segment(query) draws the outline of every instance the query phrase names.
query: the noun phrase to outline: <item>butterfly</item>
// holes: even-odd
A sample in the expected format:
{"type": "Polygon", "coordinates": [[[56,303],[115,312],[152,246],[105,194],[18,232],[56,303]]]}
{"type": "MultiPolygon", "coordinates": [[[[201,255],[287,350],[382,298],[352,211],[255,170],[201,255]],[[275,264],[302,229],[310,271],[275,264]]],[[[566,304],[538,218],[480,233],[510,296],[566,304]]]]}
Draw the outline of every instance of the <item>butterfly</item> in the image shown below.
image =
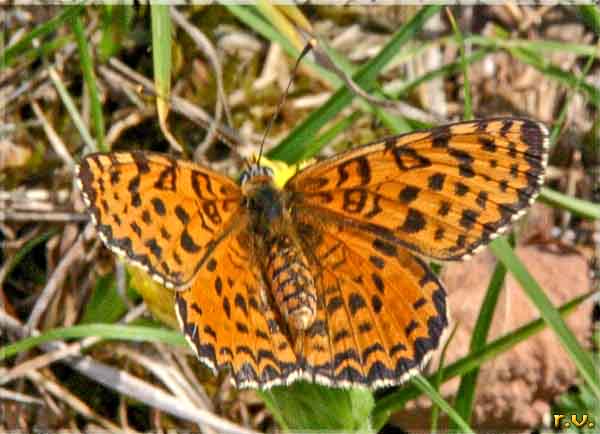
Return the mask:
{"type": "Polygon", "coordinates": [[[372,389],[401,384],[418,371],[437,347],[448,323],[445,288],[423,258],[442,260],[464,260],[482,248],[525,212],[540,190],[547,161],[548,132],[544,124],[521,118],[496,118],[457,123],[379,140],[307,166],[291,177],[281,189],[275,186],[273,171],[256,160],[249,163],[238,183],[205,167],[164,155],[140,151],[90,154],[78,165],[78,180],[85,204],[103,242],[115,253],[143,269],[164,286],[176,289],[176,310],[182,330],[200,360],[214,372],[229,368],[238,387],[268,388],[302,379],[334,387],[366,386],[372,389]]]}

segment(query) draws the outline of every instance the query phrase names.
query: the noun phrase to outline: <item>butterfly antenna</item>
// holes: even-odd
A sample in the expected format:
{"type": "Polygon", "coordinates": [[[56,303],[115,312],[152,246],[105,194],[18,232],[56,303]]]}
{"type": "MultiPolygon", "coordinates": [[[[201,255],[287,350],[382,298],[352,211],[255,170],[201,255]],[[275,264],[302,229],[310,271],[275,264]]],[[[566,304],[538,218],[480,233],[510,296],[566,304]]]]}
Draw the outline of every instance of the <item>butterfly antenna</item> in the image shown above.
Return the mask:
{"type": "Polygon", "coordinates": [[[300,62],[305,55],[316,45],[316,39],[310,39],[305,46],[303,50],[297,59],[291,75],[290,79],[286,88],[280,99],[277,109],[275,113],[270,120],[268,125],[265,131],[260,145],[258,158],[257,159],[257,165],[261,166],[260,165],[260,160],[262,156],[265,141],[268,136],[273,125],[275,120],[281,111],[292,83],[294,81],[300,62]]]}

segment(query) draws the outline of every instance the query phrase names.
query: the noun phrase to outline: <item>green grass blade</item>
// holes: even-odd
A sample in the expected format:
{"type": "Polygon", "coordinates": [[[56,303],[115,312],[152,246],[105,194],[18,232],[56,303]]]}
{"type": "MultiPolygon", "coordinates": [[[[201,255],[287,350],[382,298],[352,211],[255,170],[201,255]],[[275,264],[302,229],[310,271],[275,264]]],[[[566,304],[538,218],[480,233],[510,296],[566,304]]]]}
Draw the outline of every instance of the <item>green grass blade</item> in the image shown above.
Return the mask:
{"type": "Polygon", "coordinates": [[[463,61],[456,61],[430,71],[420,76],[402,84],[400,88],[387,90],[384,85],[386,94],[399,98],[413,91],[415,88],[424,83],[438,77],[445,77],[459,72],[463,68],[463,64],[470,65],[482,60],[486,56],[492,52],[488,49],[481,49],[479,50],[475,50],[470,56],[465,57],[463,61]]]}
{"type": "Polygon", "coordinates": [[[254,5],[258,10],[276,30],[276,31],[282,35],[296,47],[294,48],[301,50],[305,44],[300,39],[300,35],[296,30],[288,18],[283,12],[282,10],[272,3],[266,0],[257,0],[254,5]]]}
{"type": "Polygon", "coordinates": [[[111,56],[115,56],[120,51],[124,37],[128,33],[133,14],[133,6],[125,4],[103,4],[101,14],[101,24],[102,36],[98,48],[98,55],[101,62],[106,62],[111,56]]]}
{"type": "Polygon", "coordinates": [[[74,102],[60,77],[53,67],[49,67],[49,76],[72,120],[86,146],[85,152],[94,152],[98,150],[96,142],[91,135],[74,102]]]}
{"type": "Polygon", "coordinates": [[[167,120],[170,108],[169,101],[171,86],[171,69],[172,57],[171,46],[172,42],[171,27],[171,19],[168,4],[155,3],[151,5],[153,71],[155,87],[157,94],[156,103],[159,122],[163,134],[174,149],[183,152],[180,145],[172,134],[167,124],[167,120]]]}
{"type": "Polygon", "coordinates": [[[97,86],[92,57],[81,19],[79,15],[70,18],[71,27],[77,43],[81,67],[86,87],[90,97],[90,104],[92,119],[98,150],[103,151],[107,151],[105,140],[105,131],[103,114],[97,86]]]}
{"type": "Polygon", "coordinates": [[[467,423],[448,403],[431,385],[428,380],[419,374],[415,375],[411,381],[419,390],[425,394],[449,416],[450,420],[456,424],[462,433],[473,433],[473,432],[467,423]]]}
{"type": "MultiPolygon", "coordinates": [[[[247,24],[266,37],[282,45],[285,50],[292,55],[298,56],[297,51],[290,42],[272,28],[269,23],[257,14],[253,8],[228,5],[230,11],[247,24]]],[[[373,113],[387,126],[394,131],[406,132],[410,129],[407,123],[397,117],[389,115],[385,111],[372,106],[368,102],[360,100],[359,105],[362,110],[373,113]]],[[[301,147],[297,148],[296,153],[290,157],[288,162],[296,162],[307,156],[318,152],[323,141],[307,141],[299,140],[302,144],[309,147],[309,150],[303,150],[301,147]]],[[[356,68],[344,58],[328,48],[327,46],[321,43],[323,49],[328,51],[329,55],[334,59],[338,67],[351,75],[356,68]]],[[[306,65],[312,65],[314,69],[334,86],[341,86],[343,81],[334,74],[318,66],[306,61],[306,65]]],[[[397,49],[393,58],[396,59],[400,57],[397,49]]],[[[313,113],[314,118],[320,116],[313,113]]],[[[382,94],[377,93],[377,96],[382,97],[382,94]]]]}
{"type": "Polygon", "coordinates": [[[463,120],[473,120],[472,102],[468,69],[468,65],[466,61],[465,50],[464,44],[465,44],[463,36],[458,26],[450,9],[447,9],[449,19],[454,32],[456,41],[459,47],[460,63],[463,76],[463,87],[464,107],[463,120]]]}
{"type": "Polygon", "coordinates": [[[8,46],[0,56],[0,68],[11,66],[18,57],[30,48],[30,45],[35,38],[40,38],[54,31],[59,27],[67,22],[74,17],[79,15],[83,11],[84,7],[83,5],[71,5],[64,8],[63,12],[54,18],[37,27],[25,35],[18,41],[9,47],[8,46]]]}
{"type": "Polygon", "coordinates": [[[164,4],[151,4],[152,30],[152,44],[153,66],[153,71],[155,83],[160,100],[167,101],[170,93],[171,79],[171,20],[169,12],[169,6],[164,4]]]}
{"type": "MultiPolygon", "coordinates": [[[[255,9],[249,6],[243,6],[231,4],[225,4],[228,10],[240,20],[266,39],[279,44],[291,58],[296,58],[300,55],[300,51],[287,39],[280,33],[267,21],[260,16],[255,9]]],[[[335,87],[341,86],[342,82],[335,74],[307,59],[303,59],[303,64],[307,65],[311,68],[335,87]]]]}
{"type": "MultiPolygon", "coordinates": [[[[442,378],[444,382],[458,376],[464,375],[488,361],[507,351],[522,342],[545,329],[547,325],[543,319],[537,319],[487,344],[478,351],[467,356],[443,368],[442,373],[442,378]]],[[[402,408],[408,400],[417,398],[421,394],[420,390],[413,385],[408,386],[396,392],[390,394],[378,400],[372,414],[373,426],[376,431],[384,425],[392,413],[402,408]]],[[[582,303],[592,296],[595,292],[589,292],[573,299],[561,306],[558,310],[560,314],[564,316],[570,314],[582,303]]],[[[436,372],[426,378],[432,382],[440,374],[436,372]]]]}
{"type": "MultiPolygon", "coordinates": [[[[374,115],[388,128],[396,134],[399,134],[411,131],[412,129],[402,117],[396,115],[392,115],[388,113],[382,108],[369,102],[360,97],[358,103],[359,107],[364,111],[374,115]]],[[[349,77],[356,73],[357,68],[339,53],[328,45],[325,40],[319,40],[320,47],[325,51],[337,68],[349,77]]],[[[373,89],[374,96],[383,100],[387,98],[378,88],[373,89]]]]}
{"type": "MultiPolygon", "coordinates": [[[[443,347],[441,353],[437,371],[437,375],[434,377],[434,382],[435,390],[439,392],[440,388],[442,384],[442,375],[443,367],[445,364],[446,355],[448,348],[452,341],[458,328],[458,323],[455,323],[450,334],[443,347]]],[[[431,428],[430,432],[437,432],[438,428],[439,416],[440,410],[439,406],[435,405],[431,407],[431,428]]]]}
{"type": "Polygon", "coordinates": [[[572,90],[582,92],[589,100],[593,104],[600,109],[600,90],[595,86],[586,82],[582,82],[577,76],[558,67],[553,65],[533,51],[522,48],[513,48],[509,50],[512,55],[524,63],[531,65],[543,74],[567,86],[572,90]]]}
{"type": "Polygon", "coordinates": [[[329,143],[342,132],[348,130],[360,116],[360,112],[353,112],[352,114],[339,121],[310,143],[304,148],[305,152],[299,160],[299,161],[306,160],[316,155],[323,147],[329,143]]]}
{"type": "MultiPolygon", "coordinates": [[[[568,95],[567,99],[562,108],[556,120],[553,124],[549,139],[550,147],[553,147],[567,118],[567,114],[575,93],[571,93],[573,94],[568,95]]],[[[578,88],[583,81],[587,75],[591,67],[594,63],[594,56],[589,56],[586,64],[581,72],[579,76],[579,81],[577,87],[578,88]]]]}
{"type": "Polygon", "coordinates": [[[535,53],[554,52],[568,52],[580,56],[600,58],[600,50],[593,45],[579,44],[553,40],[538,40],[516,39],[508,39],[501,37],[474,35],[469,35],[464,38],[465,43],[470,43],[492,49],[524,49],[535,53]]]}
{"type": "Polygon", "coordinates": [[[28,61],[33,61],[38,58],[47,57],[51,55],[65,46],[73,39],[72,35],[68,35],[55,38],[36,47],[27,50],[20,56],[28,61]]]}
{"type": "Polygon", "coordinates": [[[594,31],[596,35],[600,35],[600,8],[596,5],[590,4],[588,5],[582,5],[578,6],[579,13],[580,13],[585,23],[594,31]]]}
{"type": "Polygon", "coordinates": [[[16,253],[12,258],[7,270],[5,276],[8,276],[21,261],[38,245],[46,241],[51,237],[58,233],[58,228],[53,228],[27,241],[16,253]]]}
{"type": "Polygon", "coordinates": [[[106,324],[86,324],[48,330],[35,337],[28,337],[17,342],[0,348],[0,361],[33,348],[43,343],[52,341],[95,336],[105,339],[116,340],[122,340],[142,342],[161,342],[184,347],[188,345],[182,334],[178,331],[160,328],[128,325],[106,324]]]}
{"type": "Polygon", "coordinates": [[[600,219],[600,205],[581,199],[572,197],[543,186],[539,198],[543,202],[552,206],[563,208],[581,217],[594,220],[600,219]]]}
{"type": "MultiPolygon", "coordinates": [[[[353,95],[351,91],[345,87],[340,89],[319,109],[313,112],[282,141],[268,153],[268,158],[281,160],[290,163],[296,162],[304,154],[303,147],[310,142],[320,129],[352,101],[353,95]]],[[[405,43],[419,31],[430,17],[439,12],[440,6],[427,6],[422,9],[393,36],[388,44],[382,49],[380,53],[364,66],[353,76],[353,80],[366,91],[370,90],[380,70],[389,62],[405,43]]]]}
{"type": "Polygon", "coordinates": [[[571,331],[566,325],[558,312],[538,284],[515,254],[505,238],[500,238],[489,246],[496,256],[507,268],[519,283],[529,298],[538,309],[542,317],[554,332],[559,341],[575,364],[579,372],[598,398],[600,399],[600,378],[597,373],[590,357],[582,348],[571,331]]]}
{"type": "MultiPolygon", "coordinates": [[[[503,286],[507,270],[503,263],[498,263],[495,268],[491,278],[471,337],[470,352],[472,353],[477,351],[485,346],[501,290],[503,286]]],[[[479,372],[479,367],[461,377],[462,378],[456,395],[455,408],[458,414],[468,423],[470,423],[475,396],[477,380],[479,372]]],[[[451,424],[450,429],[458,429],[459,427],[451,424]]]]}

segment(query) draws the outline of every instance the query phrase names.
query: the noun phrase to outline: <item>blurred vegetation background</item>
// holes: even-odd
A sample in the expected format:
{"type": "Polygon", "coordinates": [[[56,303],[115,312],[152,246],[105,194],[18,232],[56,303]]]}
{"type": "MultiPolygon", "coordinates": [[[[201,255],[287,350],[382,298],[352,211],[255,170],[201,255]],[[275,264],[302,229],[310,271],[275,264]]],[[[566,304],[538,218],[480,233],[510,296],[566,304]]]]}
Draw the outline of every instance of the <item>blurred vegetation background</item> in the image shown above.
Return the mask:
{"type": "MultiPolygon", "coordinates": [[[[388,433],[449,428],[466,432],[487,429],[526,432],[554,431],[553,413],[587,415],[599,425],[598,330],[600,307],[591,296],[599,290],[600,214],[600,11],[597,6],[524,5],[456,6],[275,6],[261,0],[254,5],[192,5],[0,6],[0,332],[0,430],[88,430],[118,432],[180,430],[235,433],[322,430],[388,433]],[[551,158],[543,194],[510,239],[500,239],[470,263],[438,266],[448,289],[455,330],[444,352],[430,364],[427,377],[418,377],[405,387],[371,393],[365,390],[333,390],[305,383],[264,392],[234,390],[224,372],[215,378],[191,354],[173,319],[172,294],[118,261],[98,242],[73,182],[74,168],[81,155],[98,150],[142,149],[172,153],[236,177],[242,158],[256,153],[265,130],[275,114],[307,35],[318,37],[318,51],[304,59],[264,145],[269,158],[293,164],[315,156],[326,156],[378,138],[455,120],[517,114],[542,121],[551,129],[551,158]]],[[[595,431],[589,422],[574,430],[595,431]]]]}

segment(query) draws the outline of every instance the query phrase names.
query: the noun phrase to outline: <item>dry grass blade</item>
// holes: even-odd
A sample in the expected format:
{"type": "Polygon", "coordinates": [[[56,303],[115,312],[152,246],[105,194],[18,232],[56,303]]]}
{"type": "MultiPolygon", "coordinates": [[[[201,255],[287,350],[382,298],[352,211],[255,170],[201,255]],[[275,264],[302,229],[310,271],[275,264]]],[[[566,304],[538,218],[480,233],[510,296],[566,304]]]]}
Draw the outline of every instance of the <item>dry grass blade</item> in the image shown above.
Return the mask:
{"type": "Polygon", "coordinates": [[[43,400],[21,393],[12,391],[8,389],[0,388],[0,400],[8,400],[23,404],[31,404],[42,405],[44,404],[43,400]]]}
{"type": "Polygon", "coordinates": [[[346,71],[337,66],[327,51],[321,48],[321,44],[313,44],[313,49],[315,52],[315,57],[321,65],[333,71],[339,78],[343,80],[346,85],[354,94],[376,106],[385,108],[397,113],[401,116],[414,119],[424,123],[435,124],[446,121],[434,114],[428,113],[409,104],[402,101],[393,101],[376,97],[371,95],[363,90],[352,78],[346,71]]]}
{"type": "MultiPolygon", "coordinates": [[[[144,367],[163,383],[177,399],[208,411],[215,412],[212,404],[208,403],[201,399],[197,393],[191,389],[175,366],[165,361],[162,362],[157,359],[143,355],[126,347],[121,346],[116,349],[116,353],[124,356],[144,367]]],[[[200,426],[200,430],[205,434],[213,434],[214,430],[209,427],[200,426]]]]}
{"type": "Polygon", "coordinates": [[[221,122],[222,115],[224,109],[228,125],[232,125],[232,119],[227,104],[227,98],[225,94],[223,83],[223,71],[216,51],[211,42],[198,28],[194,26],[172,5],[170,11],[171,16],[178,25],[183,28],[194,41],[198,47],[208,58],[215,72],[215,76],[217,85],[217,91],[218,95],[216,103],[214,121],[210,126],[206,136],[202,143],[197,146],[194,152],[194,161],[201,161],[204,153],[217,136],[217,127],[221,122]]]}
{"type": "MultiPolygon", "coordinates": [[[[130,397],[141,401],[150,406],[155,407],[172,415],[197,424],[210,426],[225,434],[258,434],[256,431],[241,427],[202,408],[195,407],[187,401],[183,401],[136,377],[123,370],[117,369],[103,363],[98,362],[89,356],[74,356],[62,361],[78,372],[108,388],[130,397]]],[[[7,328],[21,336],[30,334],[35,335],[40,331],[23,326],[16,320],[0,309],[0,326],[7,328]]],[[[62,342],[48,342],[41,345],[42,350],[53,351],[64,348],[66,344],[62,342]]]]}
{"type": "Polygon", "coordinates": [[[70,407],[78,413],[99,423],[106,429],[110,430],[111,432],[118,433],[128,434],[119,427],[111,422],[107,419],[102,417],[91,409],[88,405],[70,392],[67,388],[63,387],[57,382],[52,380],[37,372],[27,372],[27,378],[39,387],[44,389],[59,400],[64,402],[70,407]]]}
{"type": "Polygon", "coordinates": [[[54,150],[71,172],[73,172],[76,164],[64,143],[60,137],[47,119],[39,105],[36,101],[32,101],[31,106],[38,119],[42,124],[47,137],[54,150]]]}
{"type": "Polygon", "coordinates": [[[106,136],[105,142],[109,148],[112,148],[113,144],[130,128],[134,127],[140,124],[144,121],[156,115],[156,111],[154,107],[148,107],[150,108],[139,109],[129,114],[124,118],[113,123],[106,136]]]}
{"type": "Polygon", "coordinates": [[[205,389],[202,385],[187,378],[187,376],[182,364],[177,362],[174,356],[174,351],[169,347],[163,344],[157,343],[154,344],[158,351],[157,352],[167,365],[171,367],[171,375],[175,383],[178,383],[179,387],[199,406],[206,408],[211,411],[215,410],[213,403],[208,396],[205,389]]]}
{"type": "Polygon", "coordinates": [[[84,222],[89,220],[89,218],[86,214],[80,213],[58,212],[45,211],[37,212],[23,212],[9,210],[5,211],[0,211],[0,221],[28,221],[39,222],[43,221],[48,222],[57,222],[70,223],[84,222]]]}
{"type": "MultiPolygon", "coordinates": [[[[235,150],[242,142],[237,132],[225,125],[216,123],[214,119],[199,107],[183,98],[177,96],[171,95],[169,101],[173,110],[201,126],[208,129],[212,124],[216,125],[216,130],[218,135],[221,140],[235,150]]],[[[143,91],[154,94],[154,89],[151,81],[145,77],[137,73],[129,68],[124,64],[116,59],[111,59],[109,62],[120,74],[106,67],[100,67],[99,71],[107,80],[112,86],[125,87],[134,90],[139,90],[139,86],[142,86],[143,91]],[[131,83],[132,80],[135,84],[131,83]]],[[[238,158],[240,157],[234,152],[234,156],[238,158]]]]}
{"type": "Polygon", "coordinates": [[[92,225],[88,224],[83,232],[77,239],[66,254],[62,259],[52,274],[43,290],[38,297],[29,317],[27,323],[27,328],[32,331],[37,325],[41,317],[45,311],[48,305],[60,287],[66,277],[66,275],[76,261],[81,259],[84,255],[84,238],[88,238],[94,230],[92,225]]]}

